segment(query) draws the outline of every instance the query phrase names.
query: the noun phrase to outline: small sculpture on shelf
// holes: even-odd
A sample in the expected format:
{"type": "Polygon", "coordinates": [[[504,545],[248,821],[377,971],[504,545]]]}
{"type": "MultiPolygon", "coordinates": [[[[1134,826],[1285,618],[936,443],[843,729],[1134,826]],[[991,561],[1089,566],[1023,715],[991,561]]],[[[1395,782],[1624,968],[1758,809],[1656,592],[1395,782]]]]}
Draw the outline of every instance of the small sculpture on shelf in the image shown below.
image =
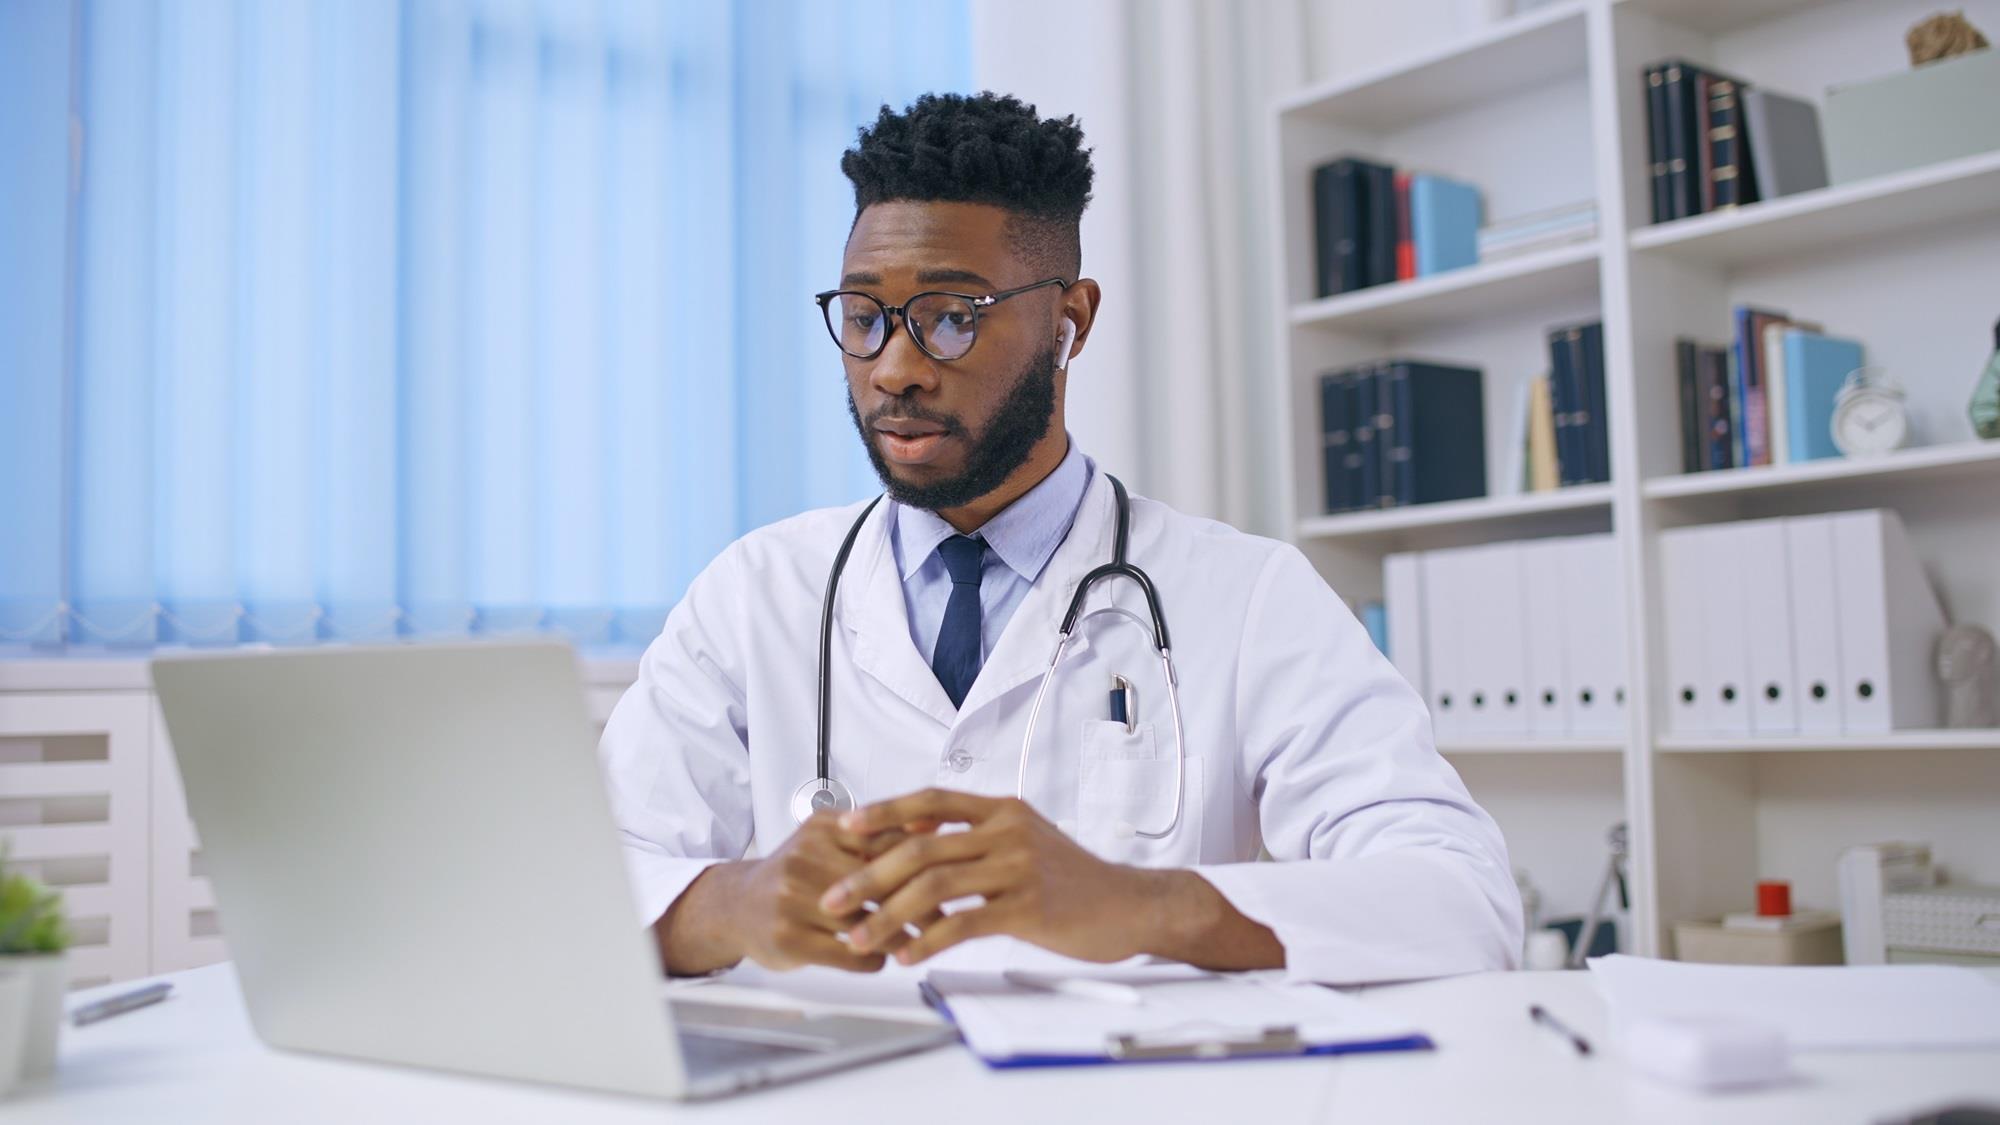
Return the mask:
{"type": "Polygon", "coordinates": [[[1975,388],[1969,409],[1971,423],[1976,434],[1983,439],[2000,439],[2000,322],[1995,323],[1995,350],[1975,388]]]}
{"type": "Polygon", "coordinates": [[[1978,625],[1958,625],[1947,630],[1940,639],[1937,649],[1937,672],[1946,692],[1946,727],[1955,729],[2000,727],[2000,662],[1996,662],[1996,643],[1993,634],[1978,625]]]}
{"type": "Polygon", "coordinates": [[[1985,36],[1964,17],[1963,11],[1947,13],[1938,13],[1911,27],[1906,35],[1906,44],[1913,67],[1989,47],[1985,36]]]}

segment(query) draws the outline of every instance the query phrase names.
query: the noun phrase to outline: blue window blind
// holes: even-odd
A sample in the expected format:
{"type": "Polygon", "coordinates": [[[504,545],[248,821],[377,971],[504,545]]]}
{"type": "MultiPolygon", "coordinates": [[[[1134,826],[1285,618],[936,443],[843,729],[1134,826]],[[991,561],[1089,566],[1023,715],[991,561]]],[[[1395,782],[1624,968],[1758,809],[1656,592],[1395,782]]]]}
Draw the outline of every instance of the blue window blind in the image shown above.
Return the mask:
{"type": "Polygon", "coordinates": [[[77,0],[0,5],[0,487],[0,642],[39,644],[279,643],[555,629],[583,643],[644,643],[705,561],[741,532],[802,509],[860,498],[875,485],[847,415],[840,364],[808,295],[835,282],[853,199],[837,159],[879,107],[970,83],[967,0],[690,4],[635,0],[286,0],[77,0]]]}

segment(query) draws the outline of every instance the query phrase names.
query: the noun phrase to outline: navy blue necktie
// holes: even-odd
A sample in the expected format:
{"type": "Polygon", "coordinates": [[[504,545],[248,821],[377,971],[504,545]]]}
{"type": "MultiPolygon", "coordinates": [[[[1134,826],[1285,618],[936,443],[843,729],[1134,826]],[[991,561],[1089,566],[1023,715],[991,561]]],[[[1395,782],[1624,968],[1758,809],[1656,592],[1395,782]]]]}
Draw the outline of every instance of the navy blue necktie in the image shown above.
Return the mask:
{"type": "Polygon", "coordinates": [[[952,579],[952,587],[931,663],[934,672],[955,707],[961,705],[979,670],[981,659],[981,609],[979,593],[985,544],[983,539],[952,536],[938,545],[937,551],[952,579]]]}

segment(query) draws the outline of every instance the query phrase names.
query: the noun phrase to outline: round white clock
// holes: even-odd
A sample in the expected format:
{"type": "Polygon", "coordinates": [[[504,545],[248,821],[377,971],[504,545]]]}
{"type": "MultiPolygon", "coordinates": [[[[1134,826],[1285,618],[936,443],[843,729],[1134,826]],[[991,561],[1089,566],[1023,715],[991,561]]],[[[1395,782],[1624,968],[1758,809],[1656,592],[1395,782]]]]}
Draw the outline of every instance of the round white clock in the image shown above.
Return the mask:
{"type": "Polygon", "coordinates": [[[1878,369],[1863,368],[1852,373],[1837,396],[1831,419],[1831,438],[1842,453],[1848,457],[1881,455],[1901,447],[1909,437],[1909,422],[1903,392],[1878,369]]]}

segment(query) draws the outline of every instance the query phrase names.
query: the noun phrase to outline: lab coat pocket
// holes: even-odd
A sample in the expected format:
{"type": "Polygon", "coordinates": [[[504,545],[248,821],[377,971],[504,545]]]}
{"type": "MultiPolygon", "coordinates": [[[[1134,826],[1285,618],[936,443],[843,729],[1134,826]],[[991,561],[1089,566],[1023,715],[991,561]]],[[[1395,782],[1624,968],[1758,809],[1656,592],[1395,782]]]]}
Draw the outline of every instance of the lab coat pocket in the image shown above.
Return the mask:
{"type": "Polygon", "coordinates": [[[1122,721],[1094,720],[1083,723],[1078,794],[1078,841],[1100,856],[1113,861],[1157,865],[1198,860],[1201,762],[1191,757],[1181,769],[1172,739],[1159,740],[1151,723],[1137,723],[1129,732],[1122,721]],[[1176,775],[1181,773],[1179,815],[1176,823],[1176,775]],[[1172,827],[1164,839],[1152,839],[1140,834],[1165,832],[1172,827]]]}

